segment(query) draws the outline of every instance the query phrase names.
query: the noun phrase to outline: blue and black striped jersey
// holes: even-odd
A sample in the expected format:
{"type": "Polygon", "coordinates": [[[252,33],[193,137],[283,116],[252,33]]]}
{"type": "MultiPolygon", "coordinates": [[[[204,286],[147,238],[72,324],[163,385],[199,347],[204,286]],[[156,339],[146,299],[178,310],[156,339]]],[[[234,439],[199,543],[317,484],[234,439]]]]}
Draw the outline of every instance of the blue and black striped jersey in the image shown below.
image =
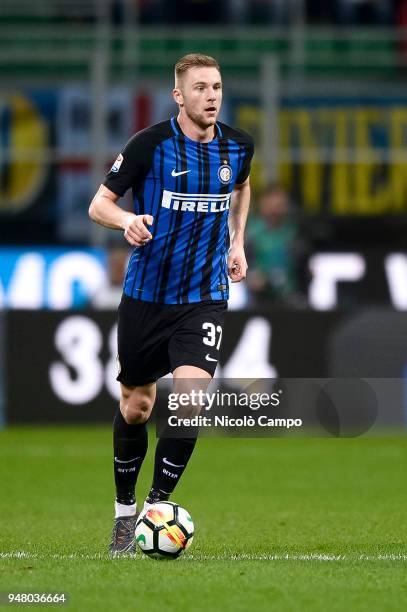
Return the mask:
{"type": "Polygon", "coordinates": [[[134,135],[127,144],[107,175],[104,185],[120,197],[132,187],[135,214],[151,214],[155,221],[149,229],[154,238],[144,246],[135,248],[130,258],[124,285],[125,294],[139,300],[169,304],[179,304],[228,299],[227,253],[229,244],[228,217],[233,187],[247,179],[253,154],[253,140],[245,133],[221,123],[216,123],[216,136],[210,143],[202,143],[192,140],[183,134],[176,119],[172,118],[148,128],[134,135]]]}

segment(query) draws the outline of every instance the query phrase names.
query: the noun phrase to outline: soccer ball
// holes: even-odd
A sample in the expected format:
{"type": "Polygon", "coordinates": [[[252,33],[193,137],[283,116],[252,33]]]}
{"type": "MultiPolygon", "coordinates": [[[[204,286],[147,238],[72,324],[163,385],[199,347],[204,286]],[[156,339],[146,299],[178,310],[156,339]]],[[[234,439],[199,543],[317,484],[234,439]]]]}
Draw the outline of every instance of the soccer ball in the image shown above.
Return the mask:
{"type": "Polygon", "coordinates": [[[142,511],[137,520],[135,532],[135,538],[138,545],[143,552],[149,556],[158,559],[167,558],[176,558],[186,549],[191,545],[194,534],[194,527],[192,519],[188,512],[178,504],[166,501],[154,504],[142,511]]]}

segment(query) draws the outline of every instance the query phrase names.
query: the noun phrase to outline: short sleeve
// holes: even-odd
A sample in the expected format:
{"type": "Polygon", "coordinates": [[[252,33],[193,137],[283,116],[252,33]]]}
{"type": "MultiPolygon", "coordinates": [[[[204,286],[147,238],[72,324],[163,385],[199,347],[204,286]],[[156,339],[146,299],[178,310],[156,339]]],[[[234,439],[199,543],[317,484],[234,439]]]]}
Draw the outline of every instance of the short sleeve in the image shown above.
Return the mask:
{"type": "Polygon", "coordinates": [[[107,175],[103,184],[117,195],[121,197],[125,194],[128,189],[134,187],[145,176],[146,170],[146,155],[145,142],[141,132],[133,136],[128,142],[122,151],[118,156],[107,175]]]}
{"type": "Polygon", "coordinates": [[[250,173],[251,167],[251,162],[253,157],[254,151],[254,144],[252,138],[244,144],[244,158],[242,166],[240,171],[236,179],[236,184],[241,184],[245,182],[248,177],[250,173]]]}

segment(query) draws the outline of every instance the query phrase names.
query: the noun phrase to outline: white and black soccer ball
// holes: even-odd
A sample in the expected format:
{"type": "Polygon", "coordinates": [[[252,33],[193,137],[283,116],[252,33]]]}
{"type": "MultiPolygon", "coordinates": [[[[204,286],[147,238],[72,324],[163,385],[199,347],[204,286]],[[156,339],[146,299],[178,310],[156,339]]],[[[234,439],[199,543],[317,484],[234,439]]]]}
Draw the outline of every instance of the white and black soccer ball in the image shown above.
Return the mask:
{"type": "Polygon", "coordinates": [[[191,545],[194,534],[194,527],[192,519],[187,510],[175,503],[166,501],[157,503],[150,506],[141,512],[136,522],[135,537],[137,543],[140,549],[146,554],[151,557],[159,559],[168,558],[166,559],[176,558],[191,545]]]}

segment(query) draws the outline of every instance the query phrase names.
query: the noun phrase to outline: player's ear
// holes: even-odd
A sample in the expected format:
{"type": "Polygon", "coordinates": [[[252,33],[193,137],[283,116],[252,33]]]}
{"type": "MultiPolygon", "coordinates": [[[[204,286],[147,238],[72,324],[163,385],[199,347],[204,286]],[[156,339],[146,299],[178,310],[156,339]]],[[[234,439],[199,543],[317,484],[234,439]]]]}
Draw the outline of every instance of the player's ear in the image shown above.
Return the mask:
{"type": "Polygon", "coordinates": [[[183,96],[181,90],[178,88],[174,88],[173,91],[173,97],[175,101],[178,105],[183,106],[184,102],[183,100],[183,96]]]}

